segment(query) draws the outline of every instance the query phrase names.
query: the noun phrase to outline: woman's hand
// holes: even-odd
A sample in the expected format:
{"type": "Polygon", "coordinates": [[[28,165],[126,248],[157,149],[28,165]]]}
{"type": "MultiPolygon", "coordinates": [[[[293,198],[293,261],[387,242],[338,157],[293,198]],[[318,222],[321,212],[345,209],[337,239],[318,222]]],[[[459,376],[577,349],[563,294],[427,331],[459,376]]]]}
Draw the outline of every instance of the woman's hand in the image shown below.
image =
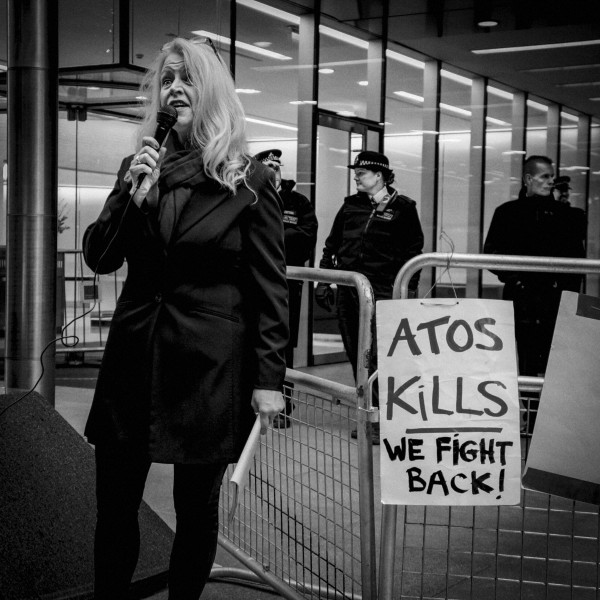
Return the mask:
{"type": "Polygon", "coordinates": [[[133,199],[139,208],[151,188],[155,185],[158,180],[160,172],[160,165],[166,151],[164,147],[160,148],[158,142],[153,138],[148,136],[143,138],[144,147],[135,155],[131,162],[129,172],[135,193],[133,199]],[[139,179],[144,173],[144,178],[140,185],[139,189],[137,189],[139,179]]]}
{"type": "Polygon", "coordinates": [[[251,403],[255,412],[260,415],[261,433],[264,435],[276,416],[285,409],[285,403],[281,392],[274,390],[254,389],[251,403]]]}

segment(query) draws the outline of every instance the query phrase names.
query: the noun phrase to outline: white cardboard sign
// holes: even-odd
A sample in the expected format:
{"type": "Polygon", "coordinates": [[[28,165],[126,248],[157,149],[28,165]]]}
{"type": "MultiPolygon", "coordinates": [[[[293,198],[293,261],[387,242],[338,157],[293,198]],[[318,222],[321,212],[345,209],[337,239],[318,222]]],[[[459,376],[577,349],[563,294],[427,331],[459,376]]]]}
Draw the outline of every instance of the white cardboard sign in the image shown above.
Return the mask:
{"type": "Polygon", "coordinates": [[[513,303],[497,300],[459,299],[378,301],[376,305],[381,444],[380,453],[382,503],[421,505],[503,505],[520,503],[521,465],[517,371],[513,303]]]}

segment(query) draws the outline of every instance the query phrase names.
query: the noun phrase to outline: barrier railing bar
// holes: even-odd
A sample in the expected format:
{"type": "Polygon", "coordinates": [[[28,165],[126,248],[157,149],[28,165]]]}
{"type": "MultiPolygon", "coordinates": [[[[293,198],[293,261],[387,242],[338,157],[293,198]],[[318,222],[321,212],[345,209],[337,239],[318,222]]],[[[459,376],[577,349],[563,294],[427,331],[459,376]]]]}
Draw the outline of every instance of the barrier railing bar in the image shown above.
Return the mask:
{"type": "MultiPolygon", "coordinates": [[[[281,595],[289,600],[304,600],[303,596],[295,592],[283,581],[263,568],[258,561],[249,556],[234,544],[221,534],[218,534],[218,544],[222,547],[244,565],[261,580],[265,582],[281,595]]],[[[245,578],[251,581],[255,579],[245,574],[245,578]]],[[[240,569],[239,574],[240,578],[244,572],[240,569]]]]}
{"type": "Polygon", "coordinates": [[[424,253],[407,261],[396,276],[393,289],[393,298],[408,298],[408,284],[412,275],[423,268],[433,266],[450,266],[454,268],[469,268],[519,271],[530,271],[568,273],[600,273],[600,259],[584,259],[549,257],[454,253],[424,253]]]}
{"type": "MultiPolygon", "coordinates": [[[[210,576],[210,581],[241,580],[251,583],[264,584],[263,578],[250,571],[233,567],[214,566],[211,571],[210,576]]],[[[322,586],[313,585],[309,585],[289,579],[282,580],[289,586],[311,592],[318,595],[319,598],[337,600],[360,600],[361,596],[355,594],[351,595],[336,592],[322,586]]],[[[286,594],[290,594],[286,588],[286,594]]]]}
{"type": "Polygon", "coordinates": [[[286,378],[292,376],[295,383],[299,384],[306,388],[329,394],[337,400],[342,400],[346,404],[356,406],[356,389],[340,383],[328,380],[297,370],[288,368],[286,371],[286,378]]]}
{"type": "MultiPolygon", "coordinates": [[[[433,266],[459,268],[469,268],[501,270],[570,273],[600,273],[600,260],[553,257],[543,257],[511,255],[446,253],[424,253],[407,261],[396,276],[393,288],[393,299],[408,298],[408,285],[411,278],[416,272],[424,268],[433,266]]],[[[382,537],[380,547],[379,600],[393,600],[393,587],[394,583],[393,570],[395,559],[397,515],[398,505],[384,504],[382,510],[382,537]]],[[[519,389],[526,391],[536,391],[542,388],[543,378],[533,377],[518,377],[519,389]]]]}

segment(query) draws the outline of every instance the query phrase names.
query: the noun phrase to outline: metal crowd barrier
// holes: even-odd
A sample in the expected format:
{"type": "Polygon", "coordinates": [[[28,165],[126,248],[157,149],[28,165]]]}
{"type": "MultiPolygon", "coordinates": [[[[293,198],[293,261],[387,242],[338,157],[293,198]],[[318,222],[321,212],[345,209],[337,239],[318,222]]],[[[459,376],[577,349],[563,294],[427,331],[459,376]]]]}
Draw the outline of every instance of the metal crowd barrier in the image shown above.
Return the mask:
{"type": "MultiPolygon", "coordinates": [[[[236,517],[228,522],[233,494],[224,484],[221,505],[220,545],[242,563],[247,569],[214,568],[212,578],[240,579],[257,584],[264,583],[284,597],[295,600],[306,598],[385,600],[421,598],[464,599],[496,598],[505,599],[597,600],[600,595],[600,516],[598,507],[523,489],[520,506],[438,507],[376,505],[377,484],[369,435],[372,422],[378,420],[378,411],[372,407],[367,367],[371,336],[370,324],[375,305],[368,280],[357,273],[288,267],[288,278],[353,286],[359,291],[361,318],[359,345],[361,349],[355,388],[292,370],[287,371],[285,392],[294,405],[289,429],[274,429],[262,437],[247,487],[239,499],[236,517]],[[381,517],[378,574],[376,544],[379,513],[381,517]],[[349,432],[356,426],[359,439],[352,440],[349,432]],[[403,524],[398,534],[399,511],[403,524]]],[[[395,279],[394,298],[407,297],[408,283],[414,272],[428,266],[571,273],[600,273],[600,260],[431,253],[417,256],[406,264],[395,279]]],[[[123,271],[102,278],[100,299],[90,314],[76,324],[85,344],[78,351],[103,350],[104,310],[108,320],[125,275],[123,271]]],[[[83,263],[80,251],[65,252],[65,322],[91,308],[94,299],[84,297],[92,276],[83,263]]],[[[518,377],[520,394],[539,394],[544,380],[538,377],[518,377]]],[[[522,435],[522,454],[525,461],[529,437],[522,435]]]]}
{"type": "MultiPolygon", "coordinates": [[[[368,393],[368,354],[371,343],[371,322],[374,306],[371,286],[365,277],[356,273],[288,266],[288,278],[355,286],[360,302],[359,347],[363,349],[358,367],[356,388],[340,384],[291,369],[287,370],[285,392],[295,407],[290,415],[291,427],[271,430],[261,438],[247,487],[238,500],[238,507],[232,522],[227,521],[234,495],[225,483],[222,491],[219,543],[249,569],[250,581],[263,580],[285,598],[346,599],[376,600],[376,541],[373,462],[373,449],[370,439],[371,422],[379,417],[377,410],[372,408],[368,393]],[[350,431],[357,427],[357,441],[351,439],[350,431]]],[[[223,572],[216,569],[212,576],[219,576],[223,572]]]]}
{"type": "MultiPolygon", "coordinates": [[[[384,505],[382,510],[379,582],[379,600],[422,598],[478,600],[484,598],[506,599],[597,600],[600,596],[600,507],[523,489],[519,506],[487,506],[465,507],[384,505]],[[399,536],[397,530],[399,510],[402,515],[402,529],[399,536]]],[[[600,260],[498,255],[429,253],[410,259],[398,273],[394,286],[394,298],[408,298],[408,284],[413,274],[425,267],[459,267],[483,269],[575,273],[600,273],[600,260]]],[[[543,385],[543,377],[518,377],[520,393],[539,392],[543,385]]],[[[524,467],[530,434],[522,434],[522,463],[524,467]]],[[[522,411],[529,411],[522,398],[522,411]]]]}

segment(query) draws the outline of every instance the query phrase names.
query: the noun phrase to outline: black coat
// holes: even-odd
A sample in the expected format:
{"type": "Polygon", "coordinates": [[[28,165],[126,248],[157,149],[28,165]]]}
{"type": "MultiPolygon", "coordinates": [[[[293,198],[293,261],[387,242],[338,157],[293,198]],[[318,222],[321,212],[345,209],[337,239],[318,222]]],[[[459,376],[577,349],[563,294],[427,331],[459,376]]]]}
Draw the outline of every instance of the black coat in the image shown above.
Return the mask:
{"type": "MultiPolygon", "coordinates": [[[[527,197],[522,191],[518,199],[507,202],[497,207],[494,213],[484,245],[484,253],[495,254],[580,258],[585,257],[584,239],[586,230],[585,217],[580,211],[546,196],[535,196],[527,197]]],[[[518,283],[519,293],[528,288],[537,293],[543,293],[543,289],[554,289],[559,291],[564,290],[579,291],[581,276],[552,273],[505,271],[493,271],[506,286],[504,294],[505,299],[513,299],[515,287],[518,283]]]]}
{"type": "Polygon", "coordinates": [[[291,180],[282,180],[279,193],[283,202],[283,214],[286,260],[287,266],[303,266],[308,260],[316,242],[318,223],[313,206],[307,198],[294,190],[295,182],[291,180]]]}
{"type": "MultiPolygon", "coordinates": [[[[375,209],[367,193],[362,192],[346,197],[342,206],[336,216],[330,233],[326,241],[320,265],[321,268],[355,271],[364,275],[370,280],[376,300],[391,298],[396,275],[405,263],[422,252],[424,238],[415,201],[398,193],[388,185],[388,192],[391,197],[388,203],[381,202],[375,209]]],[[[417,288],[420,273],[418,271],[411,279],[409,286],[412,291],[417,288]]]]}
{"type": "MultiPolygon", "coordinates": [[[[314,209],[309,200],[303,195],[293,190],[296,181],[290,180],[282,180],[279,193],[283,203],[283,216],[286,262],[288,266],[302,266],[308,261],[316,243],[318,224],[314,209]]],[[[298,339],[301,304],[301,299],[303,283],[301,280],[288,280],[289,294],[289,309],[290,347],[296,347],[298,339]]]]}
{"type": "Polygon", "coordinates": [[[112,272],[127,260],[128,274],[113,317],[85,435],[91,443],[127,443],[147,448],[152,461],[171,463],[220,463],[237,461],[255,417],[250,403],[253,388],[280,390],[285,373],[284,351],[288,336],[287,294],[281,205],[270,170],[258,163],[253,163],[247,184],[257,195],[242,185],[234,196],[207,178],[192,185],[192,195],[179,217],[168,243],[158,234],[158,215],[146,213],[129,200],[129,186],[124,179],[131,158],[123,160],[115,186],[97,221],[88,228],[84,237],[84,256],[91,269],[101,273],[112,272]]]}

